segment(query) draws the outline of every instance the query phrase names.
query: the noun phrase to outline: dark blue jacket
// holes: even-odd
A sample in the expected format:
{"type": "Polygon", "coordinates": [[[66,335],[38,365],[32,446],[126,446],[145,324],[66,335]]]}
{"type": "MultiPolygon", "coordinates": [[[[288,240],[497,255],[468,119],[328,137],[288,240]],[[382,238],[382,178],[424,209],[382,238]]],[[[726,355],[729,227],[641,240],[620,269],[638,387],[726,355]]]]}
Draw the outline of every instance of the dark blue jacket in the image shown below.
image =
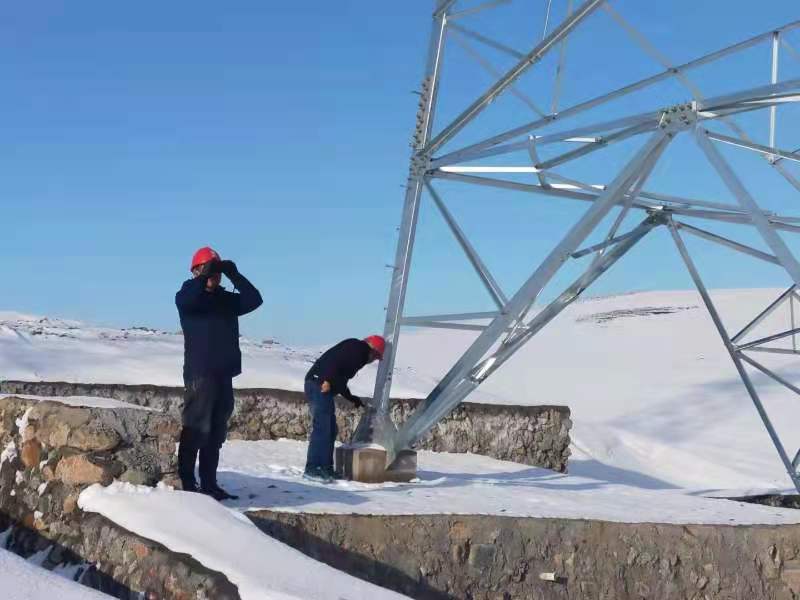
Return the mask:
{"type": "Polygon", "coordinates": [[[230,278],[239,293],[231,293],[218,286],[212,293],[206,290],[207,276],[200,276],[186,281],[175,297],[184,337],[185,356],[184,363],[184,380],[210,375],[233,377],[241,373],[241,354],[239,346],[239,334],[238,317],[253,311],[264,302],[259,292],[243,275],[237,273],[230,278]]]}
{"type": "Polygon", "coordinates": [[[327,380],[331,386],[331,391],[334,395],[339,394],[348,399],[354,398],[348,387],[348,381],[354,377],[359,370],[369,363],[371,351],[369,344],[362,340],[351,338],[338,343],[319,357],[306,375],[306,379],[312,379],[321,383],[327,380]]]}

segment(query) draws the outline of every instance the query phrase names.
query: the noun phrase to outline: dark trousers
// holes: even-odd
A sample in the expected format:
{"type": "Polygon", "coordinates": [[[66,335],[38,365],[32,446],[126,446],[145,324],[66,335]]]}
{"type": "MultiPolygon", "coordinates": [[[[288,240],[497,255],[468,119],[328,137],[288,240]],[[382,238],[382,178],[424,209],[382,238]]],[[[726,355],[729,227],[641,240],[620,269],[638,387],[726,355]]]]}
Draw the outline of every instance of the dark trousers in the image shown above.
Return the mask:
{"type": "Polygon", "coordinates": [[[216,487],[216,473],[219,461],[220,448],[226,439],[228,423],[234,408],[232,377],[203,376],[185,379],[184,403],[182,413],[183,428],[181,434],[178,455],[179,476],[184,485],[195,483],[194,469],[199,453],[199,471],[202,488],[210,488],[216,487]]]}
{"type": "Polygon", "coordinates": [[[305,393],[311,416],[311,429],[307,457],[306,470],[321,467],[333,467],[333,459],[334,445],[338,430],[336,422],[334,397],[333,393],[322,393],[319,382],[308,379],[305,383],[305,393]]]}

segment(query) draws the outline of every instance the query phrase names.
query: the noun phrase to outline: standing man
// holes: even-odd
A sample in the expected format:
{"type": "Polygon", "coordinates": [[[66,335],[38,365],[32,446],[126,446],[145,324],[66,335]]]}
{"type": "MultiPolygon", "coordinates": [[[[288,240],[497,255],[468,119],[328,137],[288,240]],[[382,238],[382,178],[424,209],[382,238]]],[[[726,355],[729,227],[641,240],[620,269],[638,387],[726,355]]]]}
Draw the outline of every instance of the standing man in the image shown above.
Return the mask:
{"type": "Polygon", "coordinates": [[[185,342],[184,377],[185,391],[182,418],[183,423],[178,454],[179,473],[183,490],[204,493],[218,500],[237,499],[218,486],[216,476],[221,446],[227,438],[227,425],[234,408],[232,378],[241,373],[238,317],[253,311],[264,302],[259,292],[238,270],[234,262],[221,259],[211,247],[203,247],[195,253],[191,262],[192,279],[187,280],[175,297],[185,342]],[[228,292],[219,284],[224,273],[240,293],[228,292]],[[199,453],[200,487],[195,480],[195,464],[199,453]]]}
{"type": "Polygon", "coordinates": [[[358,407],[364,406],[361,399],[351,393],[348,387],[348,381],[353,378],[360,369],[371,362],[382,359],[385,348],[385,340],[382,336],[374,335],[362,340],[352,338],[344,340],[323,353],[312,366],[305,378],[305,394],[308,401],[312,419],[312,423],[304,477],[326,483],[332,481],[335,477],[333,466],[334,443],[338,432],[335,415],[334,398],[338,393],[358,407]]]}

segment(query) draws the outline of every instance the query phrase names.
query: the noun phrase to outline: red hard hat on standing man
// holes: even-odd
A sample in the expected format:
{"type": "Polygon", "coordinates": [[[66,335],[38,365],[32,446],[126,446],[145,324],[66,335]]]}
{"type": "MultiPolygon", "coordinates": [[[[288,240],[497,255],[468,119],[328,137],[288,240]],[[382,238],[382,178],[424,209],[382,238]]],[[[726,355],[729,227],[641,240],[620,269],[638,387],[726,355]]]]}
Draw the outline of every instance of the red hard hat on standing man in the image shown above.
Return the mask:
{"type": "Polygon", "coordinates": [[[192,258],[190,270],[194,270],[198,266],[213,261],[219,261],[220,257],[216,251],[209,247],[203,247],[195,252],[192,258]]]}

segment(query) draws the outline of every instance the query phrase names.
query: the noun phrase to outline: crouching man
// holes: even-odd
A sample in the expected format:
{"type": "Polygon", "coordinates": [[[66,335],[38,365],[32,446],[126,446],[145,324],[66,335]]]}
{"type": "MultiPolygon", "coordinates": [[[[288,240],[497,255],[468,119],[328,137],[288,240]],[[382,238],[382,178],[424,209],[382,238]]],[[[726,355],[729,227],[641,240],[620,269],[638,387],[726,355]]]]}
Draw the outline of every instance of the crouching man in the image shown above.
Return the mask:
{"type": "Polygon", "coordinates": [[[386,342],[382,336],[373,335],[363,340],[355,339],[347,339],[334,346],[321,355],[313,365],[306,376],[305,383],[305,393],[309,406],[312,423],[304,477],[325,483],[333,481],[335,477],[333,466],[334,445],[338,430],[336,422],[334,398],[338,393],[358,407],[364,406],[361,399],[351,393],[348,386],[348,381],[353,378],[360,369],[376,360],[382,360],[386,342]]]}
{"type": "Polygon", "coordinates": [[[218,500],[237,498],[219,487],[216,478],[221,446],[226,441],[228,421],[232,414],[234,406],[232,378],[241,373],[238,317],[253,311],[263,303],[260,292],[238,271],[234,262],[221,259],[213,249],[205,246],[195,253],[191,262],[192,279],[186,281],[175,298],[185,342],[184,373],[185,394],[182,414],[183,428],[181,433],[178,456],[179,475],[184,490],[204,493],[218,500]],[[220,285],[223,273],[240,293],[228,292],[220,285]],[[199,454],[200,486],[195,479],[195,464],[199,454]]]}

